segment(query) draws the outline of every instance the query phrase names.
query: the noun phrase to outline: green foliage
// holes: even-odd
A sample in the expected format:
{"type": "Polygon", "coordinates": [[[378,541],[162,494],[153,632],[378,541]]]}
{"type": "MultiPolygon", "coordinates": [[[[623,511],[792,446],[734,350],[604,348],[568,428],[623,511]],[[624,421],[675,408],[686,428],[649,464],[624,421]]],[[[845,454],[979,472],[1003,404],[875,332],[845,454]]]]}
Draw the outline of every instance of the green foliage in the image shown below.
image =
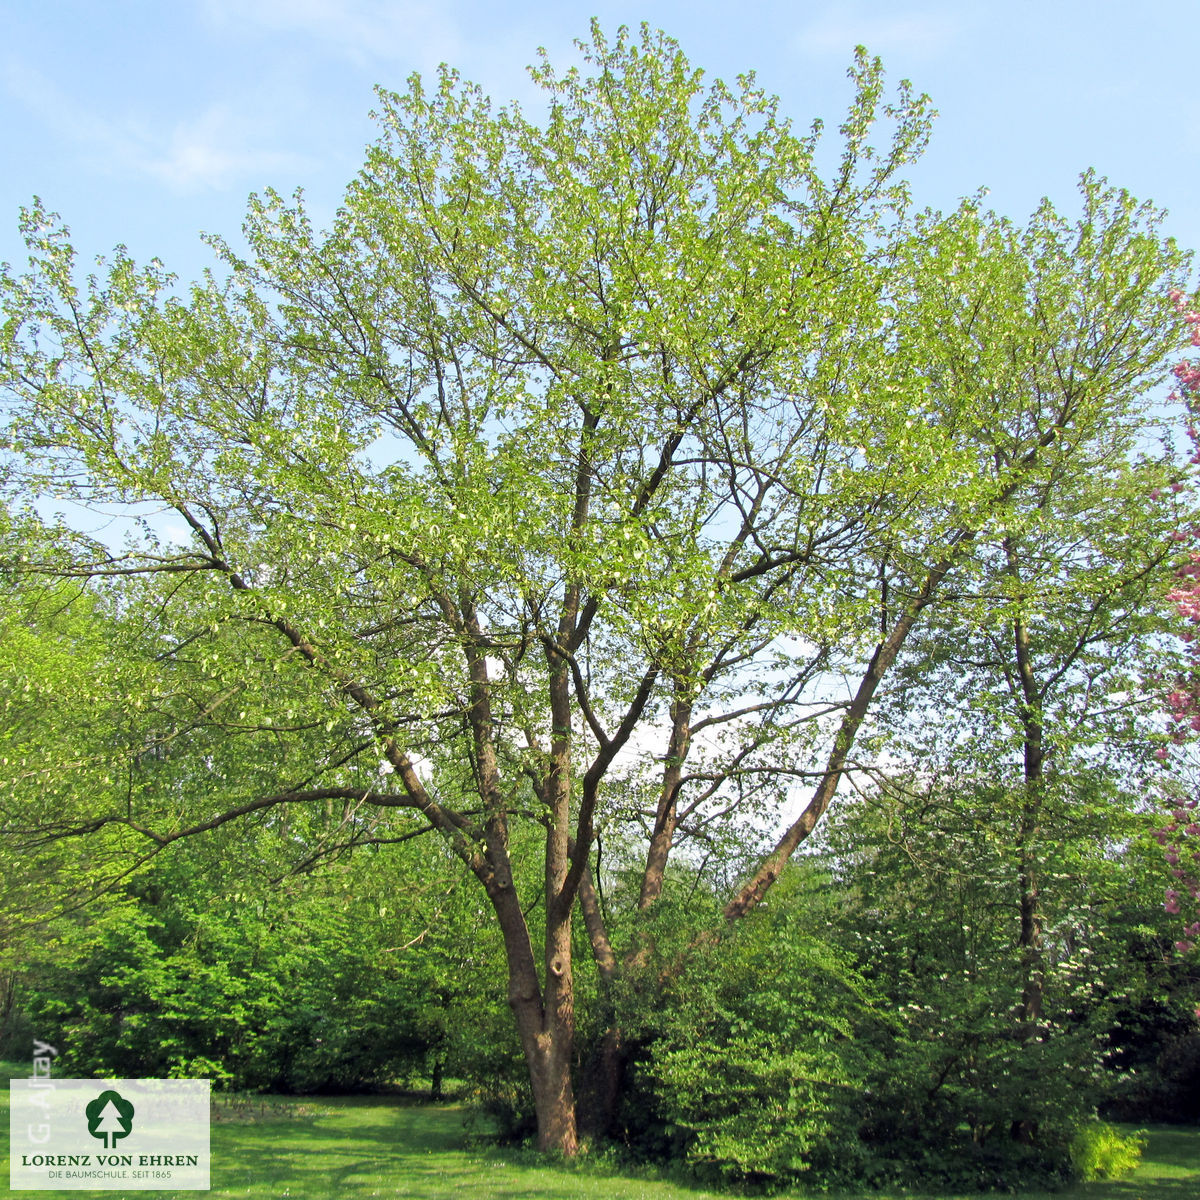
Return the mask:
{"type": "Polygon", "coordinates": [[[1173,993],[1168,984],[1159,995],[1145,997],[1135,1010],[1122,1009],[1107,1037],[1110,1054],[1126,1072],[1105,1098],[1102,1111],[1116,1119],[1200,1125],[1200,1033],[1196,1032],[1197,983],[1193,980],[1173,993]]]}
{"type": "Polygon", "coordinates": [[[786,870],[765,904],[716,944],[702,936],[717,916],[711,894],[676,877],[649,925],[648,956],[613,997],[634,1056],[622,1102],[621,1137],[634,1158],[686,1162],[699,1176],[762,1185],[938,1187],[963,1190],[1061,1186],[1075,1174],[1071,1146],[1077,1131],[1095,1126],[1094,1110],[1120,1079],[1111,1060],[1113,1022],[1158,992],[1163,978],[1129,959],[1132,941],[1155,915],[1152,847],[1133,842],[1117,857],[1096,840],[1096,828],[1135,834],[1140,822],[1092,796],[1092,816],[1076,810],[1078,842],[1065,846],[1045,886],[1048,938],[1054,943],[1038,1037],[1024,1038],[1018,1021],[1023,964],[1016,943],[1015,886],[1008,878],[1004,807],[995,791],[957,800],[930,792],[919,814],[876,800],[844,809],[830,840],[837,858],[800,860],[786,870]]]}
{"type": "Polygon", "coordinates": [[[318,932],[302,917],[291,916],[276,928],[251,909],[206,914],[182,944],[175,941],[157,917],[136,905],[122,905],[95,921],[72,949],[36,974],[31,1005],[34,1024],[63,1047],[62,1067],[80,1075],[210,1077],[218,1084],[240,1088],[303,1091],[360,1086],[411,1069],[412,1048],[397,1017],[396,988],[361,952],[351,921],[326,920],[318,932]]]}
{"type": "MultiPolygon", "coordinates": [[[[44,935],[44,922],[56,912],[87,899],[129,869],[133,842],[111,830],[94,837],[83,854],[57,843],[53,835],[68,812],[75,820],[108,809],[137,786],[117,765],[129,740],[124,700],[143,680],[114,643],[113,628],[95,594],[76,580],[39,580],[0,570],[0,775],[5,780],[0,792],[0,970],[19,970],[25,949],[44,935]],[[68,790],[61,785],[68,776],[73,782],[68,790]]],[[[0,505],[0,556],[21,544],[35,553],[44,532],[36,521],[13,519],[0,505]]]]}
{"type": "MultiPolygon", "coordinates": [[[[472,1059],[480,1042],[506,1042],[493,1028],[482,1038],[479,1025],[491,1017],[486,995],[475,994],[494,971],[495,943],[461,910],[462,883],[447,862],[439,877],[425,861],[418,881],[399,868],[370,851],[273,888],[254,874],[245,875],[234,892],[219,878],[219,860],[209,863],[215,879],[197,870],[195,847],[188,860],[170,855],[85,922],[58,921],[55,942],[28,966],[27,1002],[35,1027],[62,1049],[62,1069],[90,1075],[202,1076],[233,1088],[305,1092],[353,1089],[412,1076],[440,1079],[472,1059]]],[[[272,840],[263,837],[258,852],[268,853],[272,840]]]]}
{"type": "Polygon", "coordinates": [[[847,1015],[847,965],[825,947],[781,936],[776,944],[749,952],[737,947],[715,981],[702,967],[686,971],[679,984],[688,994],[669,1007],[663,1033],[653,1044],[647,1069],[664,1119],[673,1125],[688,1161],[701,1169],[711,1168],[728,1179],[786,1180],[810,1169],[814,1161],[839,1173],[847,1168],[843,1155],[854,1154],[854,1109],[863,1069],[852,1046],[855,1030],[847,1015]],[[752,990],[745,987],[744,969],[755,982],[752,990]]]}
{"type": "Polygon", "coordinates": [[[1071,1159],[1079,1177],[1086,1181],[1102,1179],[1117,1179],[1132,1172],[1138,1165],[1147,1144],[1145,1131],[1126,1135],[1109,1123],[1095,1122],[1083,1126],[1072,1140],[1070,1147],[1071,1159]]]}

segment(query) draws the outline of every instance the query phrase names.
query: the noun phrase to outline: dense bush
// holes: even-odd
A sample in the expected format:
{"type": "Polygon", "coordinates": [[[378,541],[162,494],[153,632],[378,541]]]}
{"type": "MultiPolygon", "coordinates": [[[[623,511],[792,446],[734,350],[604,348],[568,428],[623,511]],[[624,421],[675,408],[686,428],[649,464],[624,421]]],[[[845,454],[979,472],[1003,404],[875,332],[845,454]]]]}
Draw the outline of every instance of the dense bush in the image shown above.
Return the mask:
{"type": "Polygon", "coordinates": [[[861,980],[842,952],[811,930],[804,901],[814,893],[795,899],[806,885],[822,886],[808,871],[793,866],[764,906],[718,941],[706,937],[718,914],[713,897],[690,890],[661,898],[637,972],[630,972],[613,998],[629,1052],[618,1124],[620,1138],[634,1157],[686,1162],[694,1173],[708,1179],[778,1186],[802,1176],[827,1180],[854,1177],[859,1154],[855,1112],[867,1070],[856,1037],[865,1024],[878,1020],[861,980]]]}
{"type": "Polygon", "coordinates": [[[989,779],[955,787],[912,786],[845,808],[828,830],[828,849],[840,867],[845,900],[836,913],[834,940],[854,948],[857,965],[885,1004],[904,1019],[900,1028],[879,1025],[865,1033],[879,1038],[859,1132],[873,1155],[895,1176],[954,1186],[1003,1186],[1060,1180],[1078,1173],[1071,1147],[1080,1130],[1092,1129],[1095,1109],[1131,1083],[1134,1064],[1120,1053],[1124,1021],[1139,1013],[1149,1022],[1152,1007],[1172,986],[1157,946],[1163,929],[1156,861],[1147,840],[1149,820],[1109,785],[1083,773],[1045,786],[1039,795],[1041,829],[1018,853],[1011,829],[1023,801],[989,779]],[[1030,870],[1038,882],[1039,934],[1032,946],[1020,944],[1019,879],[1030,870]],[[1033,980],[1038,1014],[1031,1021],[1024,1004],[1033,980]]]}
{"type": "Polygon", "coordinates": [[[82,1075],[206,1077],[237,1088],[305,1091],[359,1087],[423,1067],[431,1045],[427,1025],[397,1020],[398,1012],[416,1012],[409,981],[373,961],[372,947],[364,946],[358,921],[336,911],[316,923],[294,912],[275,921],[263,913],[232,908],[224,913],[207,913],[183,939],[155,911],[129,903],[106,913],[64,946],[62,955],[37,973],[31,1004],[34,1025],[62,1048],[61,1068],[82,1075]]]}
{"type": "Polygon", "coordinates": [[[1086,1181],[1118,1178],[1134,1170],[1140,1161],[1146,1142],[1145,1138],[1139,1134],[1126,1136],[1113,1126],[1102,1121],[1082,1126],[1072,1141],[1070,1149],[1072,1161],[1079,1177],[1086,1181]]]}
{"type": "Polygon", "coordinates": [[[866,1071],[855,1035],[870,1018],[860,980],[837,949],[807,936],[792,912],[771,910],[741,929],[722,946],[698,955],[672,988],[671,998],[643,1069],[664,1120],[673,1126],[687,1160],[704,1171],[735,1179],[784,1181],[816,1168],[823,1175],[843,1174],[856,1158],[856,1109],[866,1071]]]}
{"type": "Polygon", "coordinates": [[[1195,1022],[1164,1017],[1156,1028],[1141,1031],[1146,1035],[1134,1067],[1124,1081],[1124,1085],[1104,1102],[1103,1113],[1121,1121],[1153,1121],[1167,1123],[1200,1124],[1200,1033],[1194,1032],[1195,1022]]]}

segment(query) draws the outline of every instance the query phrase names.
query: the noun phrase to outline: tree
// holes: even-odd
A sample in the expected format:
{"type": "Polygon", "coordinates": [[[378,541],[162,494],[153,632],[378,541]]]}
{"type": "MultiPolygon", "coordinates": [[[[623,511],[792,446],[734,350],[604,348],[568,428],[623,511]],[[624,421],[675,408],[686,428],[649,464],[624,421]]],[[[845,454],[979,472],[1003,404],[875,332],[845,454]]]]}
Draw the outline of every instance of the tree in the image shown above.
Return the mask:
{"type": "MultiPolygon", "coordinates": [[[[80,580],[42,579],[5,569],[0,575],[3,609],[0,613],[0,763],[5,783],[0,803],[0,974],[8,997],[30,949],[46,940],[48,924],[64,911],[79,909],[131,871],[127,848],[105,833],[90,841],[84,853],[59,841],[38,836],[44,822],[56,817],[57,797],[47,793],[42,772],[31,765],[56,760],[73,787],[103,809],[122,803],[129,780],[114,774],[112,748],[123,740],[126,723],[124,700],[142,682],[116,654],[101,607],[80,580]]],[[[36,523],[0,509],[0,538],[36,555],[42,532],[36,523]]]]}
{"type": "Polygon", "coordinates": [[[1045,206],[1022,232],[966,203],[955,215],[911,217],[899,172],[927,139],[929,109],[905,84],[887,105],[879,63],[859,54],[840,162],[826,179],[815,165],[817,134],[798,136],[750,76],[708,88],[664,34],[604,36],[594,24],[585,73],[533,70],[550,103],[541,128],[443,71],[435,91],[380,92],[381,136],[327,234],[317,235],[300,199],[252,198],[243,253],[215,238],[225,271],[176,296],[161,265],[137,268],[123,251],[80,284],[65,230],[36,205],[24,218],[34,269],[2,277],[7,316],[0,351],[18,485],[89,504],[154,505],[187,528],[186,545],[144,536],[120,553],[71,534],[20,570],[89,580],[119,607],[131,656],[155,665],[155,683],[127,702],[141,746],[191,767],[185,788],[146,781],[127,804],[71,805],[68,782],[43,763],[41,781],[62,808],[52,832],[124,836],[160,847],[242,817],[340,801],[344,810],[325,848],[373,839],[372,813],[390,807],[446,841],[484,889],[504,939],[511,1003],[532,1086],[542,1148],[575,1149],[573,918],[580,911],[603,984],[642,962],[636,947],[613,945],[591,874],[598,829],[646,826],[637,912],[656,905],[671,855],[720,826],[774,818],[801,786],[813,789],[803,810],[724,904],[727,922],[751,912],[831,803],[881,683],[927,608],[971,564],[985,530],[1137,426],[1136,400],[1162,369],[1162,279],[1176,277],[1180,256],[1156,236],[1154,212],[1086,179],[1084,217],[1073,227],[1045,206]],[[543,840],[542,925],[537,949],[515,887],[510,842],[530,822],[543,840]],[[882,153],[867,141],[878,118],[892,125],[882,153]]]}
{"type": "MultiPolygon", "coordinates": [[[[1158,599],[1177,557],[1167,534],[1179,514],[1160,503],[1158,492],[1173,470],[1170,461],[1137,460],[1134,445],[1097,444],[1097,458],[1077,460],[1079,476],[1030,490],[980,549],[973,578],[962,595],[946,599],[932,611],[920,636],[911,640],[899,674],[903,685],[879,713],[893,762],[904,754],[906,774],[923,776],[976,801],[982,819],[1008,827],[1001,840],[1010,870],[1002,894],[1014,896],[1012,933],[1022,961],[1018,1026],[1026,1043],[1041,1040],[1047,955],[1043,893],[1048,882],[1066,878],[1088,860],[1063,858],[1064,849],[1078,843],[1080,828],[1118,858],[1126,852],[1121,807],[1135,804],[1147,746],[1155,741],[1159,702],[1153,679],[1178,671],[1181,657],[1163,636],[1169,625],[1158,599]],[[956,717],[931,724],[925,717],[934,706],[948,708],[956,717]]],[[[1026,1139],[1033,1135],[1030,1121],[1017,1121],[1013,1130],[1026,1139]]]]}

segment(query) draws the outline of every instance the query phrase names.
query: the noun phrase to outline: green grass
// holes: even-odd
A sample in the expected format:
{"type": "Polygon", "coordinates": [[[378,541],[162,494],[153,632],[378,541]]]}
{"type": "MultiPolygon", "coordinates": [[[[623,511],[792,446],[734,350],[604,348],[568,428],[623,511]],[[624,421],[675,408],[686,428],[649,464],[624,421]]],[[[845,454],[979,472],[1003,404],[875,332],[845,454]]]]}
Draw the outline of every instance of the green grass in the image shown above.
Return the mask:
{"type": "MultiPolygon", "coordinates": [[[[418,1197],[422,1200],[576,1200],[717,1200],[721,1193],[626,1172],[597,1163],[575,1165],[530,1163],[528,1155],[508,1154],[467,1139],[467,1109],[452,1104],[426,1105],[389,1097],[264,1098],[232,1107],[222,1102],[214,1106],[212,1191],[213,1200],[240,1197],[305,1200],[366,1200],[371,1197],[418,1197]]],[[[1025,1193],[1017,1200],[1193,1200],[1200,1195],[1200,1129],[1150,1128],[1149,1145],[1138,1172],[1124,1180],[1081,1185],[1060,1193],[1025,1193]]],[[[839,1200],[894,1200],[898,1193],[844,1193],[839,1200]]],[[[73,1196],[110,1200],[122,1194],[116,1191],[72,1192],[73,1196]]],[[[198,1192],[130,1192],[133,1196],[192,1197],[198,1192]]],[[[1,1121],[7,1130],[8,1088],[4,1088],[1,1121]]],[[[1,1169],[7,1186],[7,1152],[1,1169]]],[[[961,1200],[940,1193],[937,1200],[961,1200]]]]}

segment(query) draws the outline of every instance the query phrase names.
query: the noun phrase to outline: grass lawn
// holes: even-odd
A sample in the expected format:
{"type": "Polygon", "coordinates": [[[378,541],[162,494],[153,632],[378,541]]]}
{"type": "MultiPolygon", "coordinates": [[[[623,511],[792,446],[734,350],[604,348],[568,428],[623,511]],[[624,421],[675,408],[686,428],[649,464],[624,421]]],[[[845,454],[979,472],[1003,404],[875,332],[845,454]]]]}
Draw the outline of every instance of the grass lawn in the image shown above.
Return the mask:
{"type": "MultiPolygon", "coordinates": [[[[370,1197],[411,1197],[423,1200],[524,1200],[573,1200],[577,1197],[611,1200],[715,1200],[721,1193],[627,1173],[595,1164],[576,1166],[530,1164],[526,1157],[464,1143],[466,1110],[456,1105],[421,1105],[387,1097],[266,1098],[232,1108],[220,1103],[214,1106],[212,1198],[252,1197],[309,1200],[365,1200],[370,1197]]],[[[1149,1147],[1137,1172],[1125,1180],[1085,1185],[1054,1194],[1062,1200],[1190,1200],[1200,1197],[1200,1129],[1151,1128],[1149,1147]]],[[[846,1194],[841,1200],[889,1200],[893,1193],[846,1194]]],[[[133,1196],[192,1197],[198,1192],[132,1192],[133,1196]]],[[[118,1191],[85,1191],[72,1195],[112,1199],[118,1191]]],[[[7,1130],[8,1094],[4,1087],[2,1123],[7,1130]]],[[[1049,1200],[1049,1194],[1025,1194],[1020,1200],[1049,1200]]],[[[7,1187],[8,1161],[6,1152],[2,1169],[7,1187]]]]}

